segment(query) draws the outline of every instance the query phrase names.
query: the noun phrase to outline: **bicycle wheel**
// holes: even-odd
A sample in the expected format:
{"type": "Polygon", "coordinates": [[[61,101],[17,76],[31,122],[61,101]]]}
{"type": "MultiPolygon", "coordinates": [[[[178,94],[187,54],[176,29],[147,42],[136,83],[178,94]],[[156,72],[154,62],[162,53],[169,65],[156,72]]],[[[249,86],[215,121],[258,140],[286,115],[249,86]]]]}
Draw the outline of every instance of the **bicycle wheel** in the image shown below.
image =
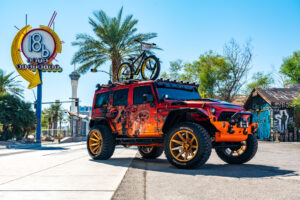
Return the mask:
{"type": "Polygon", "coordinates": [[[154,80],[159,76],[160,70],[160,66],[159,59],[153,55],[146,57],[145,60],[143,62],[141,70],[141,74],[143,79],[146,80],[154,80]]]}
{"type": "Polygon", "coordinates": [[[120,81],[128,80],[133,78],[133,70],[130,64],[131,63],[124,62],[126,63],[122,63],[119,68],[118,71],[117,76],[117,80],[120,81]]]}

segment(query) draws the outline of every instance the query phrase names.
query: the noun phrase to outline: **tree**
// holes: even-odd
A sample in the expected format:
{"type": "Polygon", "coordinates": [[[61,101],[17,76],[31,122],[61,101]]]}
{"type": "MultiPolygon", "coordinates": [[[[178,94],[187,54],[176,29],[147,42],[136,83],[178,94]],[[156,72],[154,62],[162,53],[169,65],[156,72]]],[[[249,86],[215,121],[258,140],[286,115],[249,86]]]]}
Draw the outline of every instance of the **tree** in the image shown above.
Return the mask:
{"type": "Polygon", "coordinates": [[[0,68],[0,93],[2,93],[6,92],[17,96],[22,97],[23,89],[21,88],[20,81],[17,81],[15,80],[17,76],[13,76],[13,72],[6,75],[4,73],[0,68]]]}
{"type": "Polygon", "coordinates": [[[181,72],[184,66],[183,62],[181,62],[183,61],[179,59],[175,61],[172,61],[170,62],[169,73],[166,72],[162,73],[160,77],[165,79],[180,80],[182,79],[182,75],[181,72]]]}
{"type": "Polygon", "coordinates": [[[280,73],[281,73],[288,77],[289,79],[289,81],[285,84],[290,84],[288,83],[295,84],[300,83],[300,51],[295,51],[292,56],[289,57],[284,59],[280,69],[280,73]]]}
{"type": "Polygon", "coordinates": [[[199,83],[199,88],[200,92],[205,94],[206,97],[214,97],[217,92],[218,94],[218,91],[216,91],[216,83],[221,80],[227,75],[228,69],[228,65],[224,57],[218,54],[216,54],[211,51],[209,51],[202,55],[200,55],[199,60],[194,62],[190,64],[186,64],[184,68],[185,74],[183,75],[183,79],[187,81],[191,80],[199,83]]]}
{"type": "Polygon", "coordinates": [[[72,64],[78,63],[80,66],[78,70],[81,73],[85,73],[92,68],[96,69],[108,61],[111,61],[111,67],[113,75],[113,82],[117,81],[117,71],[120,64],[123,58],[127,56],[132,56],[137,55],[137,51],[138,53],[140,49],[139,43],[134,40],[145,41],[157,37],[157,33],[145,33],[147,34],[137,33],[136,26],[139,20],[133,19],[133,15],[127,15],[123,21],[122,16],[123,8],[121,8],[119,12],[117,17],[112,18],[107,16],[105,12],[101,10],[94,13],[95,19],[89,18],[89,22],[92,26],[93,30],[97,37],[96,39],[86,34],[78,34],[76,37],[76,41],[71,44],[74,46],[79,46],[79,50],[75,53],[72,60],[72,64]]]}
{"type": "Polygon", "coordinates": [[[2,128],[1,139],[5,140],[13,138],[19,139],[23,137],[28,134],[28,132],[35,128],[34,127],[34,126],[36,122],[35,115],[32,109],[31,108],[31,104],[27,103],[23,101],[17,97],[9,94],[7,93],[4,93],[0,94],[0,123],[2,124],[2,128]]]}
{"type": "Polygon", "coordinates": [[[265,74],[262,72],[257,72],[252,75],[252,82],[249,83],[246,88],[246,92],[249,93],[250,93],[253,88],[269,88],[274,82],[274,80],[271,73],[265,74]]]}
{"type": "Polygon", "coordinates": [[[245,81],[244,79],[247,73],[250,68],[250,66],[252,59],[252,51],[251,47],[250,42],[247,42],[242,48],[233,38],[229,43],[225,44],[224,49],[224,56],[229,67],[225,70],[228,70],[228,74],[222,77],[222,79],[217,81],[217,88],[219,94],[223,100],[230,102],[234,100],[234,96],[238,93],[243,85],[244,85],[245,81]]]}
{"type": "Polygon", "coordinates": [[[47,125],[48,125],[48,135],[50,135],[51,130],[53,130],[52,134],[53,136],[57,135],[58,123],[59,123],[61,130],[61,124],[65,117],[65,112],[63,108],[62,109],[61,104],[53,104],[48,108],[43,110],[42,115],[43,120],[44,118],[44,124],[47,125]]]}

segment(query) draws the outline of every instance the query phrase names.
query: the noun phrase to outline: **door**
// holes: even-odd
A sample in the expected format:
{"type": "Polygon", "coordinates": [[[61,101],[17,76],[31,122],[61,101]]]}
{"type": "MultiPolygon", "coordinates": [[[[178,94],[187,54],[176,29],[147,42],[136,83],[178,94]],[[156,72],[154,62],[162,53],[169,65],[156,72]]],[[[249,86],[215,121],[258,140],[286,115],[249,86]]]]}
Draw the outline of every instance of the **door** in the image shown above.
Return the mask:
{"type": "Polygon", "coordinates": [[[129,126],[128,133],[129,135],[135,137],[153,137],[158,136],[157,123],[157,108],[155,99],[151,85],[145,85],[143,86],[138,86],[134,88],[133,89],[133,102],[129,109],[128,128],[129,126]],[[149,102],[145,102],[145,95],[149,96],[148,97],[149,102]]]}
{"type": "Polygon", "coordinates": [[[111,121],[114,131],[115,131],[120,135],[127,135],[127,132],[128,126],[126,122],[128,117],[128,111],[127,113],[128,105],[128,95],[129,89],[128,88],[124,89],[116,90],[113,92],[112,105],[109,109],[109,117],[111,121]]]}

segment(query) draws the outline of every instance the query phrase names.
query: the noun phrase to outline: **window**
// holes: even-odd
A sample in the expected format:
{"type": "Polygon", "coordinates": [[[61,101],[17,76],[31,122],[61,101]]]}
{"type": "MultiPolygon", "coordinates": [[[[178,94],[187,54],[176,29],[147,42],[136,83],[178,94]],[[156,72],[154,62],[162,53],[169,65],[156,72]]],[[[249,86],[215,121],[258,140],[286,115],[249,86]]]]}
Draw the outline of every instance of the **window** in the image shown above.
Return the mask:
{"type": "Polygon", "coordinates": [[[158,91],[160,99],[162,99],[164,95],[168,95],[168,99],[179,100],[197,100],[201,99],[199,94],[198,93],[195,89],[191,90],[178,89],[172,88],[158,88],[158,91]]]}
{"type": "Polygon", "coordinates": [[[122,90],[117,90],[114,92],[113,99],[113,106],[124,106],[122,105],[127,106],[128,104],[128,93],[129,89],[120,89],[122,90]]]}
{"type": "Polygon", "coordinates": [[[94,108],[98,108],[107,107],[107,106],[109,102],[109,96],[110,92],[106,92],[104,93],[100,93],[96,95],[96,98],[94,108]]]}
{"type": "Polygon", "coordinates": [[[142,104],[144,103],[144,99],[143,95],[146,94],[154,96],[153,95],[152,90],[150,85],[146,85],[148,86],[144,86],[136,87],[134,88],[133,103],[134,104],[142,104]]]}

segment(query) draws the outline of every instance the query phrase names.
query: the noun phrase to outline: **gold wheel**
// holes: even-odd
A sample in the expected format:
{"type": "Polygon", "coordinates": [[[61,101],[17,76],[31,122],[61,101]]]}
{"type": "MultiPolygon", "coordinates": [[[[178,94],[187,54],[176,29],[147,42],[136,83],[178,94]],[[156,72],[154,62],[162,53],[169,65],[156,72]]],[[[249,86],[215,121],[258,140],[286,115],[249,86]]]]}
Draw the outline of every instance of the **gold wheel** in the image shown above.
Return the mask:
{"type": "Polygon", "coordinates": [[[181,130],[174,133],[174,134],[171,139],[169,145],[170,151],[174,159],[178,160],[179,161],[187,162],[193,159],[196,155],[198,151],[198,141],[196,137],[193,133],[193,132],[186,130],[181,130]]]}
{"type": "Polygon", "coordinates": [[[245,151],[247,147],[247,143],[246,141],[242,141],[241,143],[241,147],[239,149],[235,149],[229,148],[225,149],[225,151],[224,151],[227,156],[233,157],[237,157],[243,154],[245,151]]]}
{"type": "Polygon", "coordinates": [[[97,155],[101,151],[102,147],[103,140],[102,139],[101,133],[97,130],[93,130],[90,135],[89,140],[89,148],[92,154],[97,155]]]}
{"type": "Polygon", "coordinates": [[[152,151],[153,147],[151,146],[144,146],[139,149],[143,152],[143,153],[148,154],[152,151]]]}

